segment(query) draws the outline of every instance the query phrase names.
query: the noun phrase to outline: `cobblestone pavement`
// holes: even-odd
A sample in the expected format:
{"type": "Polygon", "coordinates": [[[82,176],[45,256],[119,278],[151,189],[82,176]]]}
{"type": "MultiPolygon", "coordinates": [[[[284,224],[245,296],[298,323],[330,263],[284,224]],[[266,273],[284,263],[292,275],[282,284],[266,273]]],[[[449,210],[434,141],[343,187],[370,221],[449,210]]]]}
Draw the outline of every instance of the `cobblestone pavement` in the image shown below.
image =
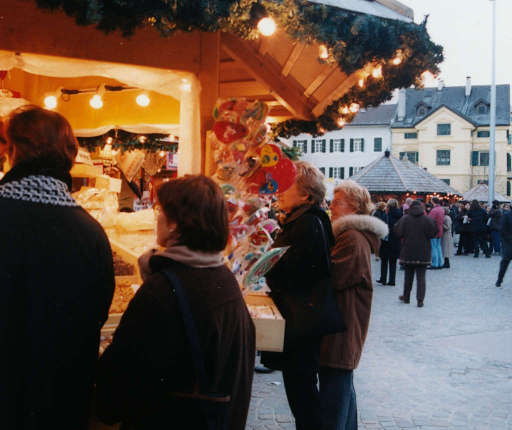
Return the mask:
{"type": "MultiPolygon", "coordinates": [[[[428,430],[467,429],[512,430],[512,267],[507,274],[502,289],[494,286],[500,260],[498,256],[474,259],[471,255],[451,257],[452,268],[427,272],[427,293],[424,308],[416,308],[415,287],[409,306],[398,301],[398,297],[402,292],[404,271],[397,271],[397,287],[375,285],[374,298],[369,332],[362,359],[355,373],[355,386],[357,395],[360,429],[415,429],[428,430]]],[[[268,374],[255,374],[252,398],[247,429],[261,430],[294,429],[293,419],[286,400],[280,372],[268,374]]],[[[380,263],[373,261],[373,280],[377,278],[380,263]]]]}

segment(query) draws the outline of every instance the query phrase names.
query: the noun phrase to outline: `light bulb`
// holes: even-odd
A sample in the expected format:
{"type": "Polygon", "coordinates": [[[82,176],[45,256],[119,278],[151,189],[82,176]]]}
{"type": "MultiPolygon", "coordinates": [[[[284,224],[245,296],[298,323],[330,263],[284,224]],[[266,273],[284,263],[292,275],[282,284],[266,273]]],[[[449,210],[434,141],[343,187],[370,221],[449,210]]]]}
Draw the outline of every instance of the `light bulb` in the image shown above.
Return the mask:
{"type": "Polygon", "coordinates": [[[90,100],[90,106],[95,109],[99,109],[103,107],[103,102],[101,96],[97,94],[95,94],[90,100]]]}
{"type": "Polygon", "coordinates": [[[343,127],[345,124],[345,120],[344,122],[343,118],[339,118],[337,121],[337,125],[340,127],[343,127]]]}
{"type": "Polygon", "coordinates": [[[352,113],[356,113],[358,112],[360,108],[359,104],[355,103],[352,103],[350,106],[350,110],[352,113]]]}
{"type": "Polygon", "coordinates": [[[359,87],[364,88],[365,84],[365,82],[363,78],[361,78],[358,83],[359,85],[359,87]]]}
{"type": "Polygon", "coordinates": [[[394,65],[398,65],[401,64],[402,60],[400,56],[396,56],[392,61],[393,66],[394,65]]]}
{"type": "Polygon", "coordinates": [[[327,59],[329,55],[328,50],[326,45],[320,45],[319,48],[319,57],[322,59],[327,59]]]}
{"type": "Polygon", "coordinates": [[[147,107],[149,105],[150,101],[149,97],[145,94],[139,94],[136,98],[136,102],[139,106],[143,107],[147,107]]]}
{"type": "Polygon", "coordinates": [[[144,143],[146,140],[147,139],[146,136],[140,136],[138,139],[140,143],[144,143]]]}
{"type": "Polygon", "coordinates": [[[52,95],[45,97],[44,102],[45,107],[48,109],[55,109],[57,106],[57,100],[56,96],[52,95]]]}
{"type": "Polygon", "coordinates": [[[108,144],[111,144],[113,142],[113,138],[112,137],[108,137],[106,140],[107,145],[108,144]]]}
{"type": "Polygon", "coordinates": [[[377,79],[380,78],[382,78],[382,67],[383,66],[379,65],[372,71],[372,76],[377,79]]]}
{"type": "Polygon", "coordinates": [[[165,156],[165,152],[164,151],[160,151],[159,153],[160,157],[164,157],[165,156]]]}
{"type": "Polygon", "coordinates": [[[272,36],[275,32],[277,27],[275,22],[272,18],[267,16],[263,18],[258,22],[257,27],[260,33],[264,36],[272,36]]]}
{"type": "Polygon", "coordinates": [[[345,115],[349,114],[349,111],[350,113],[348,106],[347,108],[346,106],[342,108],[341,113],[345,115]]]}

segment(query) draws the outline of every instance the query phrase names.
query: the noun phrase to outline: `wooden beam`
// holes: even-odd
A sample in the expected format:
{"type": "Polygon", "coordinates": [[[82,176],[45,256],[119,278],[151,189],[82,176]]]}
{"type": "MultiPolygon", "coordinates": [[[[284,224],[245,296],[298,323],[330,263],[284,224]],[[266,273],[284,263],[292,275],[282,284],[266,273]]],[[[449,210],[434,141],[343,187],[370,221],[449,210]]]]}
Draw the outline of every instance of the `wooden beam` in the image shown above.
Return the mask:
{"type": "Polygon", "coordinates": [[[271,90],[271,94],[296,117],[303,119],[312,119],[312,114],[308,106],[308,101],[301,91],[295,88],[291,81],[282,76],[280,69],[275,66],[268,55],[262,56],[251,44],[246,42],[231,34],[222,33],[222,43],[224,48],[231,56],[245,65],[248,71],[253,77],[271,90]]]}
{"type": "Polygon", "coordinates": [[[327,67],[323,69],[323,70],[306,89],[304,92],[304,95],[309,98],[311,96],[315,93],[315,92],[336,70],[336,66],[330,66],[332,67],[327,67]]]}
{"type": "Polygon", "coordinates": [[[322,100],[313,108],[313,112],[315,116],[320,116],[324,112],[325,108],[335,100],[343,96],[343,94],[349,90],[352,86],[357,85],[360,76],[358,72],[355,72],[342,82],[335,90],[322,100]]]}
{"type": "Polygon", "coordinates": [[[294,47],[284,66],[282,71],[282,75],[286,77],[288,75],[305,48],[305,45],[298,42],[297,42],[294,47]]]}
{"type": "Polygon", "coordinates": [[[292,115],[286,108],[280,105],[278,106],[274,106],[270,107],[268,115],[271,116],[275,117],[276,116],[282,117],[283,116],[287,116],[291,117],[292,115]]]}
{"type": "Polygon", "coordinates": [[[258,81],[253,80],[249,81],[222,82],[220,82],[220,97],[254,97],[267,94],[269,93],[269,89],[258,81]]]}

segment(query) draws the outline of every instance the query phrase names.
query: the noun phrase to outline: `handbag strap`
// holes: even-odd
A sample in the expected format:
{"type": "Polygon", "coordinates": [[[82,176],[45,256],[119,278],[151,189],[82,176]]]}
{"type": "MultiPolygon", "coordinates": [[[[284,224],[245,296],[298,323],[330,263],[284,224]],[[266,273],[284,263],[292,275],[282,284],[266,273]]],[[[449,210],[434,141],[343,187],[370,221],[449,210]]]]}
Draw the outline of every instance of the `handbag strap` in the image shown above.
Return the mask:
{"type": "Polygon", "coordinates": [[[319,217],[316,217],[320,226],[320,230],[322,234],[325,250],[326,266],[328,270],[329,276],[331,272],[331,262],[330,253],[328,245],[328,239],[322,222],[319,217]]]}
{"type": "Polygon", "coordinates": [[[162,272],[169,282],[176,295],[181,312],[192,356],[197,379],[198,379],[200,388],[206,392],[209,390],[208,377],[205,369],[204,358],[197,333],[196,327],[190,309],[189,304],[184,292],[181,282],[171,269],[167,268],[162,271],[162,272]]]}

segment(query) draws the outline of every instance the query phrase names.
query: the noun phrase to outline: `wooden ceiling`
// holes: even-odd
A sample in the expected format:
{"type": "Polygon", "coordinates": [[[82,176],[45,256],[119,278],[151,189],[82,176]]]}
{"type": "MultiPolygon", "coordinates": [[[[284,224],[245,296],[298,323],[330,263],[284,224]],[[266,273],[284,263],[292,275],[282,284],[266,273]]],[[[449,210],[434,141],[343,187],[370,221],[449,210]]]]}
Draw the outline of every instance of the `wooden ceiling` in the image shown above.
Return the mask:
{"type": "Polygon", "coordinates": [[[262,100],[268,103],[271,109],[269,115],[277,120],[292,118],[311,119],[320,115],[332,101],[340,97],[353,85],[357,84],[358,72],[348,77],[335,65],[322,64],[319,60],[319,46],[315,44],[307,45],[293,41],[283,32],[277,31],[272,37],[261,37],[255,41],[245,41],[229,34],[223,33],[221,37],[220,78],[220,97],[243,97],[262,100]]]}

